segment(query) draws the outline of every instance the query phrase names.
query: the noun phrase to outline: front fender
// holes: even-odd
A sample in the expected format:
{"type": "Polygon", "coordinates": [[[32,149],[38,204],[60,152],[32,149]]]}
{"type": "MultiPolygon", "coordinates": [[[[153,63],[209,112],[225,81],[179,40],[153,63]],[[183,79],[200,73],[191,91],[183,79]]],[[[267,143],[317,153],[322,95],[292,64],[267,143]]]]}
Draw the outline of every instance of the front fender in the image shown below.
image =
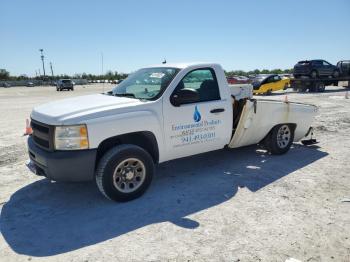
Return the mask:
{"type": "Polygon", "coordinates": [[[86,122],[88,130],[89,142],[90,148],[97,148],[101,142],[111,137],[136,132],[148,131],[154,134],[158,144],[159,149],[159,153],[161,153],[163,146],[163,142],[161,130],[162,123],[153,112],[145,110],[146,111],[129,112],[93,119],[86,122]]]}

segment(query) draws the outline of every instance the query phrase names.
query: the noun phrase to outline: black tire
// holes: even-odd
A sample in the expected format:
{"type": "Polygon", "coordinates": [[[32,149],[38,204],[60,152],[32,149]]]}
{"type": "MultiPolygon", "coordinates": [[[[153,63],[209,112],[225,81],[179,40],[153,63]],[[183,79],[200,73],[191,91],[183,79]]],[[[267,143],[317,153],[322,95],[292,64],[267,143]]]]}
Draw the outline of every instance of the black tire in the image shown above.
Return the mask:
{"type": "Polygon", "coordinates": [[[265,96],[266,94],[268,96],[272,94],[272,90],[270,90],[272,89],[268,90],[265,92],[265,96]]]}
{"type": "Polygon", "coordinates": [[[335,70],[332,75],[334,79],[335,78],[337,78],[341,75],[340,74],[339,70],[335,70]]]}
{"type": "Polygon", "coordinates": [[[318,83],[316,85],[316,91],[319,92],[324,92],[325,90],[325,84],[322,82],[318,83]]]}
{"type": "Polygon", "coordinates": [[[56,91],[59,91],[58,87],[57,89],[56,87],[56,91]]]}
{"type": "Polygon", "coordinates": [[[149,153],[139,146],[129,144],[114,146],[113,148],[106,152],[100,160],[96,172],[96,183],[99,190],[104,196],[111,200],[122,202],[130,201],[139,197],[148,189],[152,180],[154,171],[154,163],[152,158],[149,153]],[[137,182],[138,174],[133,165],[138,160],[141,167],[137,169],[143,169],[144,174],[142,178],[139,177],[139,182],[137,182]],[[132,173],[133,178],[127,178],[129,173],[132,173]],[[130,192],[125,192],[129,190],[134,190],[130,192]],[[125,163],[130,161],[127,166],[125,163]]]}
{"type": "Polygon", "coordinates": [[[293,142],[294,138],[294,126],[289,124],[282,124],[278,125],[273,128],[265,139],[264,144],[264,146],[271,154],[278,155],[286,153],[290,148],[293,142]],[[290,133],[289,134],[289,138],[288,140],[284,139],[288,134],[286,133],[286,136],[278,137],[280,136],[282,131],[290,133]]]}
{"type": "Polygon", "coordinates": [[[313,72],[312,70],[310,74],[311,78],[317,78],[319,75],[317,71],[315,70],[313,70],[313,72]]]}

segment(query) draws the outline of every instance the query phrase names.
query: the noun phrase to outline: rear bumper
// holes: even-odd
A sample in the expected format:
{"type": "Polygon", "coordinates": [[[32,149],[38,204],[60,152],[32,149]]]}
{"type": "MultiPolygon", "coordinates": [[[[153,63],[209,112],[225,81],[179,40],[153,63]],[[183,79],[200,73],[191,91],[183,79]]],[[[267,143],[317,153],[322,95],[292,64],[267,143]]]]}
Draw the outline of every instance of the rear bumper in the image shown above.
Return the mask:
{"type": "Polygon", "coordinates": [[[35,144],[31,136],[28,139],[28,150],[30,160],[29,169],[39,175],[43,176],[56,181],[86,181],[93,180],[97,149],[69,151],[55,151],[51,152],[43,150],[35,144]]]}

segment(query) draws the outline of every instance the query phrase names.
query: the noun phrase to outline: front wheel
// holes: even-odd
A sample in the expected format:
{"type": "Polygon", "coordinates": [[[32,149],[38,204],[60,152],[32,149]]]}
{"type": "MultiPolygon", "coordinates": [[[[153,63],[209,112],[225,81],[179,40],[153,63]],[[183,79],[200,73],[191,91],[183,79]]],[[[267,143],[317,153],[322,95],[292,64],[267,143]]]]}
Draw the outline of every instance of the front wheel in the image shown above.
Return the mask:
{"type": "Polygon", "coordinates": [[[315,70],[314,69],[311,73],[311,78],[315,78],[314,79],[318,77],[318,72],[315,70]]]}
{"type": "Polygon", "coordinates": [[[106,152],[99,162],[96,172],[96,183],[101,193],[106,197],[112,200],[123,202],[135,199],[141,196],[147,189],[152,181],[154,170],[154,165],[153,160],[149,153],[142,148],[135,145],[126,144],[114,147],[106,152]]]}
{"type": "Polygon", "coordinates": [[[283,154],[287,152],[290,148],[294,139],[294,129],[291,125],[287,124],[283,124],[275,126],[268,135],[265,140],[265,146],[267,150],[273,154],[283,154]]]}
{"type": "Polygon", "coordinates": [[[333,78],[338,78],[340,76],[340,72],[337,70],[336,69],[333,73],[333,78]]]}

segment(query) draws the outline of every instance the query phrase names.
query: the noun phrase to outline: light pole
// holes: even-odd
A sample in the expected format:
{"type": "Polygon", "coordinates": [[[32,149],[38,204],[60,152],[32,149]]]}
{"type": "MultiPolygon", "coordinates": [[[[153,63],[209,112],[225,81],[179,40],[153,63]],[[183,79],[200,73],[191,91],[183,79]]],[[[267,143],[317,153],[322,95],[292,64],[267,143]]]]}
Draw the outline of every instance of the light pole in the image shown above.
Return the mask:
{"type": "Polygon", "coordinates": [[[52,65],[51,61],[50,63],[50,67],[52,76],[53,79],[54,75],[52,65]]]}
{"type": "Polygon", "coordinates": [[[41,57],[43,69],[44,78],[46,76],[45,72],[44,57],[43,53],[43,49],[39,49],[39,50],[41,53],[41,57]]]}

